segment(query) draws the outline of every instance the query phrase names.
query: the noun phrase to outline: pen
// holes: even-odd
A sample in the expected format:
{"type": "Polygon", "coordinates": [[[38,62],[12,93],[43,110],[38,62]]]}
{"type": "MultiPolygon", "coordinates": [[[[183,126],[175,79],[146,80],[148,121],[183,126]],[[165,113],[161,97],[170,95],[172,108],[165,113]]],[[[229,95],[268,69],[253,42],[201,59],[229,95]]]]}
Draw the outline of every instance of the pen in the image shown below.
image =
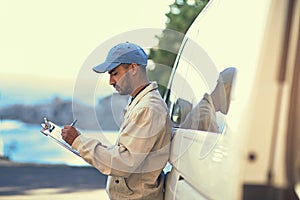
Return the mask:
{"type": "Polygon", "coordinates": [[[70,126],[74,126],[76,124],[77,120],[76,118],[70,125],[70,126]]]}

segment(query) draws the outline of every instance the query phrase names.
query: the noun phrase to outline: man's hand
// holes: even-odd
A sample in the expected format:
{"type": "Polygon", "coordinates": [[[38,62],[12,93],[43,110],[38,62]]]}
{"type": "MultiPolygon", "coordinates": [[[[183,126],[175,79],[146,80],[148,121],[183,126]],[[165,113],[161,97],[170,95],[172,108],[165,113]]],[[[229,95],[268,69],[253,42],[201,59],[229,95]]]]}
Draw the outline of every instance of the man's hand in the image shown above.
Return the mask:
{"type": "Polygon", "coordinates": [[[62,139],[68,143],[68,144],[72,146],[73,141],[77,138],[79,134],[77,130],[73,126],[68,125],[64,126],[64,127],[61,132],[62,139]]]}

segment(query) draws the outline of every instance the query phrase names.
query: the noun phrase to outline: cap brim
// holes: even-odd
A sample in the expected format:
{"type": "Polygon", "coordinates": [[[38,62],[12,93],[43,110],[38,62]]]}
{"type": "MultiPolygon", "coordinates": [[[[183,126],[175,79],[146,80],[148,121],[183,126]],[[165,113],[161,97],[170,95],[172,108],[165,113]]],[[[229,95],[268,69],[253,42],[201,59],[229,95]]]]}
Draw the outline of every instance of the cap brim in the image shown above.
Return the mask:
{"type": "Polygon", "coordinates": [[[98,73],[104,73],[113,69],[120,65],[122,63],[116,62],[105,62],[101,64],[100,64],[93,68],[94,71],[98,73]]]}

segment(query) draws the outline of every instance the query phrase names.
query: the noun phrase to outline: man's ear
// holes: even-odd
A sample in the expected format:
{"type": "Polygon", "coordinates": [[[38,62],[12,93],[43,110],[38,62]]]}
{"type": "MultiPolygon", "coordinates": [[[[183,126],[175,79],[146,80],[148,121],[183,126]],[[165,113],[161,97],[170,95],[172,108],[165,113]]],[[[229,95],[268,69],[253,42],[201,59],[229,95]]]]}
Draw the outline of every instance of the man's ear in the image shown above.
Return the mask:
{"type": "Polygon", "coordinates": [[[130,69],[133,75],[136,75],[139,69],[138,70],[138,65],[135,63],[130,64],[132,65],[131,69],[130,69]]]}

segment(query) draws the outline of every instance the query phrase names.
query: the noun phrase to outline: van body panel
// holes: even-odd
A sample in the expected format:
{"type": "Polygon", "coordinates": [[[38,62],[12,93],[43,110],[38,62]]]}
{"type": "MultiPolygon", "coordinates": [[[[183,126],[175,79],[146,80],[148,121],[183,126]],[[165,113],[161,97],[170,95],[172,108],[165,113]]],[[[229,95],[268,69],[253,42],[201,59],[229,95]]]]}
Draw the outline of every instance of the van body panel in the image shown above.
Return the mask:
{"type": "Polygon", "coordinates": [[[169,103],[171,117],[185,119],[189,103],[182,104],[180,108],[176,103],[180,99],[190,103],[193,108],[201,98],[201,94],[212,92],[218,77],[218,72],[227,67],[234,66],[237,70],[229,112],[225,115],[219,113],[218,119],[224,124],[219,133],[180,128],[180,120],[174,130],[169,161],[173,169],[168,173],[166,185],[166,199],[182,199],[185,194],[188,199],[273,199],[298,199],[295,193],[295,184],[299,183],[299,178],[293,178],[288,169],[292,169],[294,174],[300,174],[299,161],[294,161],[300,154],[295,145],[300,143],[300,134],[294,121],[300,114],[294,114],[291,105],[297,96],[300,84],[294,73],[299,74],[300,57],[299,49],[300,5],[299,0],[282,1],[278,0],[252,1],[247,4],[238,0],[212,0],[194,21],[187,33],[182,46],[181,51],[176,60],[168,87],[171,92],[170,97],[165,97],[169,103]],[[199,74],[197,82],[190,80],[189,70],[199,74]],[[290,134],[288,130],[296,131],[290,134]],[[186,95],[187,90],[192,92],[186,95]],[[290,163],[295,163],[291,168],[290,163]],[[291,141],[291,137],[296,139],[291,141]]]}

